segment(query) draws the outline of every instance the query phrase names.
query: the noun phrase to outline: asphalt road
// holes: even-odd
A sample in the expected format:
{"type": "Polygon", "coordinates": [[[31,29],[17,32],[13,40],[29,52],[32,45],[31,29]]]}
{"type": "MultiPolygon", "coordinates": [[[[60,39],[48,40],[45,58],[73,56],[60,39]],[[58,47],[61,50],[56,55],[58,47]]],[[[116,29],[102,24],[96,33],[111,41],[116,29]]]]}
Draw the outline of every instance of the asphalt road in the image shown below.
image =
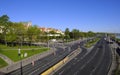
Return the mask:
{"type": "Polygon", "coordinates": [[[102,38],[95,46],[92,50],[83,55],[81,54],[80,54],[74,58],[74,59],[69,62],[63,67],[54,74],[55,75],[107,75],[108,72],[110,68],[112,60],[110,47],[109,46],[107,42],[102,38]]]}
{"type": "MultiPolygon", "coordinates": [[[[32,64],[25,65],[27,66],[22,67],[23,75],[38,75],[45,71],[47,69],[55,64],[61,60],[66,56],[73,51],[79,47],[77,46],[81,44],[77,43],[74,43],[73,45],[68,45],[67,49],[66,47],[65,49],[58,47],[60,46],[56,46],[56,50],[57,49],[55,53],[56,54],[51,54],[43,58],[36,61],[35,61],[34,65],[35,63],[34,67],[32,64]],[[68,47],[71,47],[71,48],[70,51],[68,47]]],[[[21,69],[20,68],[7,74],[5,75],[21,75],[21,69]]],[[[83,43],[82,41],[81,46],[83,43]]]]}

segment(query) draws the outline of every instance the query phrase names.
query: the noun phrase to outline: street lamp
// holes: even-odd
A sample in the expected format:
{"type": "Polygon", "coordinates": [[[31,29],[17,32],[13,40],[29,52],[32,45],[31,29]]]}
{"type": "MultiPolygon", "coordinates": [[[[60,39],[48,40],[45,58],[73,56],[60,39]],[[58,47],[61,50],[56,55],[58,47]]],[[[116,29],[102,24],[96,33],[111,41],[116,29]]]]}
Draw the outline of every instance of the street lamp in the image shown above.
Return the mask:
{"type": "Polygon", "coordinates": [[[21,71],[21,75],[23,75],[22,69],[22,65],[21,54],[21,49],[19,47],[18,51],[18,55],[20,58],[21,62],[20,63],[21,71]]]}
{"type": "Polygon", "coordinates": [[[49,34],[47,35],[48,43],[48,49],[49,47],[49,34]]]}
{"type": "Polygon", "coordinates": [[[56,55],[55,48],[55,44],[56,40],[54,39],[52,40],[53,44],[53,54],[56,55]]]}
{"type": "Polygon", "coordinates": [[[18,51],[18,55],[20,58],[21,62],[20,63],[21,71],[21,75],[23,75],[22,66],[22,59],[23,55],[25,57],[27,57],[27,53],[21,54],[21,49],[19,47],[18,51]]]}

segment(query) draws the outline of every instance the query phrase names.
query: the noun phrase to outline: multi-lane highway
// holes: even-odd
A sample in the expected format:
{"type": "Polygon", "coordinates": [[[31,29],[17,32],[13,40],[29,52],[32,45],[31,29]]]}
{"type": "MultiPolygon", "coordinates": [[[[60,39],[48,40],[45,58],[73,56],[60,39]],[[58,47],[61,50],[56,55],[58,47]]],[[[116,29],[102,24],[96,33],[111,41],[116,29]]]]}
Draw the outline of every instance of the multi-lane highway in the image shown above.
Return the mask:
{"type": "MultiPolygon", "coordinates": [[[[65,51],[64,49],[59,47],[60,46],[57,47],[56,45],[56,49],[57,49],[55,53],[56,54],[51,54],[43,58],[36,61],[35,60],[35,65],[34,66],[31,64],[25,65],[27,66],[22,67],[22,74],[25,75],[39,75],[40,74],[47,69],[61,60],[70,53],[74,50],[78,48],[78,43],[74,43],[72,46],[71,44],[66,46],[69,46],[65,48],[65,51]],[[72,47],[71,48],[69,51],[68,47],[72,47]]],[[[21,75],[21,69],[20,68],[7,74],[8,75],[21,75]]]]}
{"type": "MultiPolygon", "coordinates": [[[[56,46],[56,50],[55,54],[51,54],[43,58],[36,61],[35,60],[35,65],[29,64],[23,67],[22,70],[23,75],[39,75],[47,69],[49,68],[61,60],[73,51],[77,49],[78,47],[79,46],[80,46],[82,50],[80,54],[79,54],[73,59],[60,69],[56,72],[55,71],[54,75],[107,75],[108,72],[111,64],[111,53],[110,48],[107,42],[103,39],[101,39],[94,47],[91,51],[90,49],[90,51],[82,47],[82,45],[86,42],[84,41],[79,44],[79,42],[78,44],[79,40],[77,43],[66,45],[67,47],[65,49],[60,46],[56,46]],[[70,51],[69,48],[69,47],[71,47],[70,51]]],[[[20,68],[7,74],[8,75],[21,75],[21,70],[20,68]]]]}
{"type": "Polygon", "coordinates": [[[74,58],[74,59],[69,62],[63,67],[57,71],[54,75],[107,75],[108,72],[110,68],[111,64],[112,57],[110,48],[107,42],[102,38],[95,46],[92,50],[87,52],[88,53],[81,55],[83,54],[80,54],[74,58]]]}

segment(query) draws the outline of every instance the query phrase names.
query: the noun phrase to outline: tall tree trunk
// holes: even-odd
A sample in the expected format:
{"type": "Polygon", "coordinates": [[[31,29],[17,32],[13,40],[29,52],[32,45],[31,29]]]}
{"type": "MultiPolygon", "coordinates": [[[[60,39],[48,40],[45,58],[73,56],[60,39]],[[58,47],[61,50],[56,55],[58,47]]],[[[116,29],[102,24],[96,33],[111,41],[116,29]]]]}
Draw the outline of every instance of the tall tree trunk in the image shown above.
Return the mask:
{"type": "Polygon", "coordinates": [[[7,47],[6,35],[6,33],[4,33],[4,38],[5,44],[7,47]]]}

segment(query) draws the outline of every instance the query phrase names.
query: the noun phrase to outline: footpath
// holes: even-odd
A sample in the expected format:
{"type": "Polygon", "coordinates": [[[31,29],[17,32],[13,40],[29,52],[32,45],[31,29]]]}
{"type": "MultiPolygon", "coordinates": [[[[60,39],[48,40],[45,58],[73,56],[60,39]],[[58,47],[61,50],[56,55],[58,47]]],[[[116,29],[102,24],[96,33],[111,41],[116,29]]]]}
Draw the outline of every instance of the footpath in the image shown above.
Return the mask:
{"type": "MultiPolygon", "coordinates": [[[[51,49],[47,51],[42,53],[38,54],[32,56],[22,60],[22,61],[14,62],[10,59],[4,55],[0,54],[0,57],[8,63],[8,66],[5,67],[0,69],[0,75],[4,75],[4,73],[8,73],[17,69],[21,67],[21,62],[22,62],[22,66],[24,66],[31,63],[31,64],[35,61],[40,59],[53,53],[56,49],[57,48],[52,49],[54,48],[49,48],[51,49]]],[[[64,44],[64,46],[61,45],[63,44],[59,44],[58,46],[60,47],[64,47],[65,48],[69,45],[77,42],[71,42],[69,43],[64,44]]],[[[55,45],[57,46],[57,44],[55,45]]]]}
{"type": "Polygon", "coordinates": [[[108,75],[115,75],[115,71],[117,68],[117,66],[120,70],[120,57],[116,51],[116,48],[120,46],[116,43],[114,41],[113,44],[110,44],[111,49],[112,53],[112,63],[110,69],[108,73],[108,75]]]}
{"type": "MultiPolygon", "coordinates": [[[[54,47],[54,51],[53,48],[51,48],[51,49],[45,52],[38,54],[32,56],[22,60],[22,61],[14,62],[7,57],[1,54],[0,53],[0,57],[6,61],[9,65],[5,67],[0,69],[0,75],[5,75],[1,73],[8,73],[17,69],[21,67],[21,62],[22,62],[22,66],[24,66],[31,63],[32,65],[32,61],[33,62],[42,58],[48,55],[53,53],[56,49],[54,47]]],[[[79,42],[78,41],[80,42],[80,40],[76,41],[71,42],[67,43],[63,44],[65,45],[60,44],[56,44],[56,46],[58,46],[62,48],[65,48],[69,46],[70,45],[72,45],[79,42]]]]}
{"type": "Polygon", "coordinates": [[[0,58],[1,58],[9,65],[13,64],[14,62],[6,56],[2,54],[0,54],[0,58]]]}
{"type": "MultiPolygon", "coordinates": [[[[9,65],[5,67],[0,69],[0,72],[5,73],[8,73],[17,69],[20,68],[21,64],[20,66],[21,62],[22,62],[22,66],[24,66],[31,63],[32,65],[32,62],[42,58],[48,55],[53,53],[54,52],[52,48],[50,48],[52,49],[45,52],[38,54],[32,56],[22,60],[22,61],[14,62],[12,61],[7,57],[1,54],[0,53],[0,57],[4,59],[8,64],[9,62],[9,65]]],[[[0,74],[1,75],[1,73],[0,74]]]]}
{"type": "MultiPolygon", "coordinates": [[[[85,57],[93,48],[95,44],[89,48],[85,48],[83,45],[82,48],[81,48],[79,45],[77,49],[68,55],[63,59],[56,64],[51,67],[41,74],[42,75],[52,75],[64,66],[70,61],[76,57],[76,56],[82,52],[82,49],[83,48],[87,50],[87,54],[86,52],[85,57]]],[[[82,41],[79,40],[77,41],[76,41],[70,44],[72,45],[74,43],[78,43],[82,41]]]]}
{"type": "Polygon", "coordinates": [[[41,74],[42,75],[52,75],[66,64],[76,56],[80,53],[81,53],[81,49],[79,48],[77,49],[71,53],[63,59],[53,66],[51,67],[41,74]]]}

